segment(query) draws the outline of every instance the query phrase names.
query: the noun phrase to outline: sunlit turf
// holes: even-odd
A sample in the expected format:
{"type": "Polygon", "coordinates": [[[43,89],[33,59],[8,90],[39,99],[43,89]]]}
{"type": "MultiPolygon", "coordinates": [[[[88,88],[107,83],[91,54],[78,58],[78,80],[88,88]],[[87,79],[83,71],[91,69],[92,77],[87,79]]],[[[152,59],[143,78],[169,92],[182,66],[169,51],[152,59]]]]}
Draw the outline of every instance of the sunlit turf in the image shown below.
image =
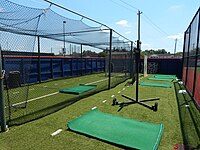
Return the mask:
{"type": "MultiPolygon", "coordinates": [[[[4,90],[4,94],[6,105],[6,114],[9,119],[9,125],[19,124],[45,116],[61,109],[82,98],[86,97],[101,91],[108,89],[108,77],[103,73],[94,74],[77,77],[71,78],[66,78],[54,80],[49,81],[36,84],[33,84],[28,87],[20,87],[7,90],[4,90]],[[70,88],[74,86],[78,86],[80,84],[93,84],[98,86],[94,89],[81,95],[68,94],[64,93],[59,93],[59,90],[70,88]],[[25,106],[27,108],[20,108],[25,106]],[[7,107],[11,105],[13,107],[7,107]]],[[[115,74],[111,76],[111,86],[112,86],[123,81],[127,78],[124,74],[115,74]]]]}
{"type": "MultiPolygon", "coordinates": [[[[0,141],[1,139],[0,149],[5,150],[13,149],[17,150],[24,149],[57,149],[55,150],[66,149],[70,150],[79,149],[94,149],[98,150],[107,149],[125,149],[119,146],[86,136],[81,134],[75,133],[67,129],[66,124],[69,121],[91,110],[91,108],[96,107],[103,112],[121,116],[142,121],[154,123],[164,123],[164,130],[162,138],[158,149],[165,150],[173,149],[175,143],[183,143],[183,138],[181,131],[181,127],[178,108],[175,91],[174,87],[170,88],[153,87],[143,86],[139,86],[139,99],[142,99],[158,97],[161,99],[158,101],[158,110],[159,111],[155,112],[137,104],[130,105],[125,107],[120,111],[118,113],[119,107],[117,106],[112,106],[112,101],[114,96],[119,101],[129,101],[121,97],[121,93],[131,97],[135,98],[135,85],[125,86],[128,81],[127,81],[115,87],[115,88],[98,93],[92,96],[87,97],[52,114],[37,120],[18,126],[14,126],[10,128],[9,132],[5,133],[0,133],[0,141]],[[53,137],[50,135],[54,132],[59,129],[64,130],[59,134],[53,137]]],[[[55,96],[56,101],[57,100],[61,99],[67,95],[59,94],[55,96]]],[[[149,105],[154,105],[155,102],[148,102],[149,105]]],[[[143,81],[147,81],[147,77],[140,80],[143,81]]],[[[158,83],[164,83],[163,81],[158,83]]],[[[49,99],[50,102],[53,99],[49,99]]]]}

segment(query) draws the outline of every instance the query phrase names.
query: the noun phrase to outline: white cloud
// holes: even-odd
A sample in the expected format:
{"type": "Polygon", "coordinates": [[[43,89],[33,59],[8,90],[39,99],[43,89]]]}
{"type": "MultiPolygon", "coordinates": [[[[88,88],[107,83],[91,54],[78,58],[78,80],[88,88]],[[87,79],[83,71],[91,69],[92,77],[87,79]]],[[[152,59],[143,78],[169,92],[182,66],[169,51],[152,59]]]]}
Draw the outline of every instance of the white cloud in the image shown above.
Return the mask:
{"type": "Polygon", "coordinates": [[[115,23],[118,25],[124,27],[130,27],[130,25],[129,25],[127,20],[121,20],[115,23]]]}
{"type": "Polygon", "coordinates": [[[179,39],[177,40],[183,39],[184,34],[183,33],[179,33],[175,35],[171,35],[166,38],[170,39],[179,39]]]}
{"type": "Polygon", "coordinates": [[[177,10],[182,8],[182,5],[173,5],[169,7],[171,8],[169,9],[173,10],[177,10]]]}
{"type": "Polygon", "coordinates": [[[132,31],[129,31],[125,32],[125,34],[130,34],[131,32],[132,31]]]}

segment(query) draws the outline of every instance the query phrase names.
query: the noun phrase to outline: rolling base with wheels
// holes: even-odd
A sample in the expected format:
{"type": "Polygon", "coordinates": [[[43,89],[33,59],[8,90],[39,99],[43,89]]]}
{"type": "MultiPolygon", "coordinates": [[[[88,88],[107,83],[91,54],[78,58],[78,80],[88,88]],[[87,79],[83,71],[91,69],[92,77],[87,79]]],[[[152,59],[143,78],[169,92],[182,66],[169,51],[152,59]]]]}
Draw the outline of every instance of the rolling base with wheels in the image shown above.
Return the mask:
{"type": "Polygon", "coordinates": [[[120,109],[117,111],[119,111],[125,106],[127,106],[133,104],[138,104],[143,106],[154,111],[157,111],[158,109],[158,103],[156,103],[152,106],[146,104],[143,102],[151,101],[160,100],[160,98],[154,98],[142,100],[139,101],[129,97],[125,95],[120,95],[123,97],[130,100],[131,101],[125,102],[118,102],[116,98],[113,99],[113,105],[112,103],[113,107],[115,105],[119,105],[120,109]]]}

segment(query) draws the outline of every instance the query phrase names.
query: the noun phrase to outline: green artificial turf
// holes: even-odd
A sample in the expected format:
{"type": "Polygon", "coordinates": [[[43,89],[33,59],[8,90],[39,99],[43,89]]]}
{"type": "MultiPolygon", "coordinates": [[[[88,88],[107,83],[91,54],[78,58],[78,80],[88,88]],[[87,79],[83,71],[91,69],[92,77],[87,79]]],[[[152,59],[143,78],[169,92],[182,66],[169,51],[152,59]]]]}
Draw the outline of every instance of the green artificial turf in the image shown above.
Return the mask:
{"type": "Polygon", "coordinates": [[[161,83],[155,82],[157,83],[153,82],[140,82],[139,85],[144,86],[158,87],[169,88],[173,87],[172,86],[172,84],[167,84],[161,83]]]}
{"type": "MultiPolygon", "coordinates": [[[[9,92],[9,97],[10,105],[15,106],[10,108],[6,107],[6,114],[9,119],[9,125],[17,125],[33,120],[40,118],[59,110],[85,97],[87,97],[103,90],[108,89],[108,77],[103,73],[97,73],[95,74],[88,75],[72,78],[65,78],[58,80],[51,80],[47,82],[40,83],[31,85],[27,88],[28,87],[21,87],[13,89],[9,89],[8,94],[9,92]],[[76,95],[63,93],[59,93],[59,90],[70,88],[79,84],[83,84],[90,85],[94,84],[98,86],[90,91],[84,93],[80,95],[76,95]],[[25,105],[27,109],[21,109],[16,107],[24,107],[25,105]],[[26,96],[28,96],[28,103],[26,103],[26,96]],[[27,89],[29,90],[28,95],[27,94],[27,89]],[[11,114],[10,117],[7,115],[11,114]]],[[[115,86],[116,84],[126,80],[127,76],[121,76],[125,74],[114,74],[111,78],[111,87],[115,86]]],[[[6,95],[8,91],[4,90],[5,103],[8,105],[8,100],[6,95]]]]}
{"type": "MultiPolygon", "coordinates": [[[[0,142],[1,140],[0,149],[3,150],[13,150],[11,149],[19,150],[23,149],[24,150],[31,149],[36,150],[40,149],[47,150],[52,149],[59,150],[63,149],[72,150],[76,149],[87,150],[95,150],[110,149],[114,150],[125,149],[127,148],[123,147],[109,143],[90,137],[73,132],[66,128],[66,123],[75,118],[89,111],[94,107],[96,107],[102,112],[120,116],[132,119],[156,124],[160,123],[164,124],[165,128],[160,143],[158,147],[159,150],[171,150],[176,143],[183,143],[183,138],[181,126],[179,117],[179,113],[174,87],[170,88],[165,88],[157,87],[155,91],[151,86],[139,86],[139,99],[144,99],[158,97],[161,99],[158,101],[158,110],[159,111],[155,112],[137,104],[130,105],[124,108],[118,112],[120,106],[112,106],[113,97],[117,98],[118,101],[129,101],[129,100],[122,98],[120,94],[124,94],[131,97],[135,98],[135,85],[131,86],[125,86],[126,82],[125,82],[109,90],[103,91],[92,96],[87,97],[80,100],[52,114],[42,118],[19,126],[15,126],[11,127],[7,133],[0,133],[0,142]],[[52,133],[59,129],[62,129],[62,132],[55,136],[51,136],[52,133]]],[[[57,102],[67,96],[61,93],[54,96],[53,95],[54,99],[49,98],[51,97],[44,98],[44,101],[50,102],[55,99],[57,102]]],[[[145,102],[150,105],[154,105],[154,101],[145,102]]],[[[147,81],[147,78],[143,78],[142,81],[147,81]]],[[[188,136],[191,134],[187,132],[188,136]]],[[[28,108],[25,109],[28,111],[28,108]]]]}
{"type": "Polygon", "coordinates": [[[173,79],[163,78],[148,78],[148,80],[158,81],[162,81],[171,82],[173,81],[173,79]]]}
{"type": "Polygon", "coordinates": [[[67,127],[71,129],[70,130],[89,135],[95,138],[96,138],[127,147],[131,148],[144,149],[148,149],[157,150],[161,139],[164,128],[164,124],[154,124],[150,123],[122,117],[121,116],[113,115],[99,111],[98,109],[94,109],[84,114],[79,117],[74,119],[67,123],[67,127]]]}
{"type": "Polygon", "coordinates": [[[62,93],[77,94],[82,94],[91,90],[97,87],[96,85],[89,85],[81,84],[78,86],[74,86],[70,88],[58,91],[62,93]]]}

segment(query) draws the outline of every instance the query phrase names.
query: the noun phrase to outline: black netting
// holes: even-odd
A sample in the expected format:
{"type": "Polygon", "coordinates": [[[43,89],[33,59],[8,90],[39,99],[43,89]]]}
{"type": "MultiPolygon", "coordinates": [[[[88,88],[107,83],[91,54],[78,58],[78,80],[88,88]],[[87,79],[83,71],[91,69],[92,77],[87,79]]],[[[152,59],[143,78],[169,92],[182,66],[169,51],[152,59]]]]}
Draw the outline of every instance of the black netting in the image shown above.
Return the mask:
{"type": "Polygon", "coordinates": [[[19,124],[39,118],[54,112],[82,98],[113,87],[129,78],[134,74],[133,71],[134,63],[132,55],[132,42],[106,26],[96,23],[95,27],[84,23],[85,18],[81,18],[77,20],[62,16],[58,14],[51,9],[51,4],[48,8],[42,9],[37,9],[18,5],[7,0],[0,0],[0,33],[2,57],[2,69],[6,71],[3,80],[3,94],[5,102],[6,118],[9,125],[19,124]],[[96,84],[97,88],[82,95],[64,95],[59,93],[59,90],[79,85],[80,84],[96,84]]]}

